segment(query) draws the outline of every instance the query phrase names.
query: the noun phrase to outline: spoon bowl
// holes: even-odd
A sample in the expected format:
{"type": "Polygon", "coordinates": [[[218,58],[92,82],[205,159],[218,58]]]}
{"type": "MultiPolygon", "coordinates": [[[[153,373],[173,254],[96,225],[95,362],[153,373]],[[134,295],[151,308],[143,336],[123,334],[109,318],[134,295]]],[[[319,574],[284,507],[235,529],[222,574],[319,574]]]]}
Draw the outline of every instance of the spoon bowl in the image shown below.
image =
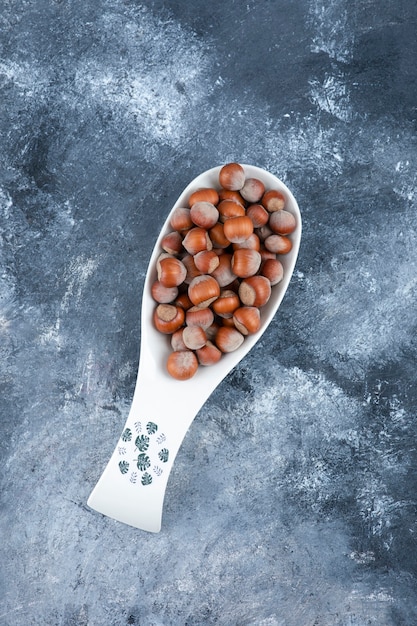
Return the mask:
{"type": "Polygon", "coordinates": [[[246,336],[241,346],[234,351],[223,355],[218,363],[209,367],[200,366],[194,376],[187,380],[179,381],[171,377],[166,370],[166,360],[171,350],[168,337],[157,331],[153,323],[153,314],[156,304],[151,294],[151,287],[157,276],[156,263],[162,251],[161,240],[171,230],[170,223],[171,215],[177,207],[186,207],[191,194],[199,188],[210,187],[219,188],[218,178],[221,166],[215,167],[197,176],[182,192],[169,214],[161,230],[150,258],[142,298],[140,355],[138,373],[132,405],[121,435],[110,459],[88,500],[88,505],[102,514],[146,531],[158,532],[161,527],[164,494],[171,469],[177,453],[185,435],[196,415],[213,391],[227,375],[245,356],[260,338],[276,314],[291,280],[299,250],[302,226],[299,208],[294,196],[284,183],[272,174],[252,165],[242,165],[246,177],[261,179],[267,189],[278,189],[286,195],[286,209],[296,217],[296,229],[290,236],[292,247],[288,253],[279,256],[285,273],[281,282],[272,287],[271,297],[261,310],[261,327],[256,333],[246,336]]]}

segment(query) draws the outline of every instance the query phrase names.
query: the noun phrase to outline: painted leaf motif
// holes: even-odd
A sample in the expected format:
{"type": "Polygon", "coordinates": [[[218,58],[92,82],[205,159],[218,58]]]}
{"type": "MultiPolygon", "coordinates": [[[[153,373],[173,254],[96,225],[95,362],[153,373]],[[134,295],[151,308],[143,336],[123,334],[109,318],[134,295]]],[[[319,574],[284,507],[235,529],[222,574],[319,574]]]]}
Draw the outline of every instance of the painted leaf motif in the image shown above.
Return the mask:
{"type": "Polygon", "coordinates": [[[165,463],[167,462],[169,457],[169,453],[168,449],[164,448],[160,450],[160,451],[158,454],[160,460],[165,463]]]}
{"type": "Polygon", "coordinates": [[[149,437],[145,435],[140,435],[135,439],[135,444],[140,451],[143,452],[147,450],[149,446],[149,437]]]}
{"type": "Polygon", "coordinates": [[[149,458],[146,454],[140,454],[138,457],[137,462],[137,466],[139,470],[144,471],[150,467],[151,462],[149,458]]]}
{"type": "Polygon", "coordinates": [[[148,422],[146,426],[147,431],[149,435],[151,435],[155,433],[158,429],[158,425],[152,422],[148,422]]]}
{"type": "Polygon", "coordinates": [[[129,463],[126,461],[120,461],[118,465],[119,465],[120,472],[123,474],[125,474],[128,472],[129,468],[129,463]]]}
{"type": "Polygon", "coordinates": [[[152,483],[152,477],[149,473],[145,472],[142,476],[141,482],[144,486],[152,483]]]}
{"type": "Polygon", "coordinates": [[[126,428],[123,432],[121,436],[121,438],[124,442],[128,442],[129,441],[132,439],[132,431],[128,428],[126,428]]]}

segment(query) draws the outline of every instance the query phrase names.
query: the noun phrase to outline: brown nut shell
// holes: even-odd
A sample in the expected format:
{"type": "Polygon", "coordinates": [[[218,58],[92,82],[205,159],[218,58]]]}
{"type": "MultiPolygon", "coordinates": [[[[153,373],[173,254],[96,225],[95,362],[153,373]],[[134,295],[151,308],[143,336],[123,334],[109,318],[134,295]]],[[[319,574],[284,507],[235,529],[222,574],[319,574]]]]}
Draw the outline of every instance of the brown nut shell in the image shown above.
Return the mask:
{"type": "Polygon", "coordinates": [[[212,250],[212,243],[207,232],[204,228],[198,227],[196,226],[188,231],[186,235],[183,240],[182,244],[185,249],[189,254],[194,255],[201,251],[206,250],[212,250]]]}
{"type": "Polygon", "coordinates": [[[271,285],[269,279],[261,275],[257,275],[246,278],[242,281],[239,287],[239,296],[242,303],[247,306],[261,307],[268,302],[271,295],[271,285]]]}
{"type": "Polygon", "coordinates": [[[191,219],[190,209],[185,207],[177,207],[173,212],[170,219],[170,224],[173,229],[177,231],[185,231],[189,229],[194,225],[191,219]]]}
{"type": "Polygon", "coordinates": [[[193,306],[188,296],[188,293],[184,292],[181,292],[176,298],[174,302],[175,305],[182,308],[186,311],[193,306]]]}
{"type": "Polygon", "coordinates": [[[245,216],[245,209],[241,204],[236,202],[232,200],[224,200],[219,203],[218,207],[219,214],[219,218],[221,222],[225,222],[226,220],[234,217],[245,216]]]}
{"type": "Polygon", "coordinates": [[[266,209],[260,204],[251,204],[246,210],[246,214],[252,221],[255,228],[260,228],[267,224],[270,215],[266,209]]]}
{"type": "Polygon", "coordinates": [[[188,285],[192,280],[194,278],[202,273],[195,265],[194,256],[190,254],[186,254],[182,259],[182,263],[183,263],[186,269],[186,276],[184,282],[188,285]]]}
{"type": "Polygon", "coordinates": [[[276,253],[272,252],[268,250],[262,245],[259,251],[261,255],[262,263],[268,259],[276,259],[277,257],[276,253]]]}
{"type": "Polygon", "coordinates": [[[212,303],[212,308],[214,312],[221,317],[225,318],[232,317],[233,313],[240,305],[240,301],[239,297],[237,293],[228,289],[224,289],[226,290],[222,290],[217,300],[212,303]]]}
{"type": "Polygon", "coordinates": [[[170,304],[159,304],[154,311],[153,319],[155,327],[158,331],[164,334],[172,334],[184,324],[185,316],[184,310],[180,307],[170,304]]]}
{"type": "Polygon", "coordinates": [[[202,275],[194,278],[189,285],[188,290],[188,294],[190,299],[195,306],[204,307],[209,306],[220,294],[220,286],[216,279],[210,275],[202,275]]]}
{"type": "Polygon", "coordinates": [[[233,250],[236,250],[240,248],[248,248],[260,251],[260,241],[258,235],[254,233],[252,233],[245,241],[238,243],[234,243],[232,244],[233,250]]]}
{"type": "Polygon", "coordinates": [[[242,196],[247,202],[251,203],[255,203],[260,201],[263,196],[265,192],[265,186],[263,182],[259,179],[255,178],[247,178],[240,192],[242,196]]]}
{"type": "Polygon", "coordinates": [[[178,287],[167,287],[163,285],[160,281],[155,280],[151,287],[151,294],[154,300],[159,303],[164,304],[171,303],[177,298],[178,294],[178,287]]]}
{"type": "Polygon", "coordinates": [[[291,234],[295,230],[296,226],[296,220],[294,215],[288,211],[285,210],[275,211],[276,212],[271,213],[269,220],[269,226],[275,234],[286,235],[291,234]]]}
{"type": "Polygon", "coordinates": [[[166,234],[163,238],[161,242],[161,246],[164,251],[170,254],[174,255],[179,253],[182,249],[182,235],[177,231],[175,230],[166,234]]]}
{"type": "Polygon", "coordinates": [[[200,188],[191,194],[189,199],[189,203],[190,207],[191,207],[198,202],[208,202],[212,204],[217,205],[219,201],[219,195],[217,190],[213,188],[200,188]]]}
{"type": "Polygon", "coordinates": [[[232,270],[235,275],[240,278],[245,278],[255,275],[259,268],[261,263],[261,256],[259,252],[255,250],[247,248],[241,248],[234,251],[232,258],[231,265],[232,270]]]}
{"type": "Polygon", "coordinates": [[[281,191],[274,189],[265,192],[261,200],[261,204],[271,213],[280,210],[284,209],[286,200],[285,195],[281,191]]]}
{"type": "Polygon", "coordinates": [[[254,229],[252,220],[248,216],[244,215],[226,219],[224,223],[224,234],[229,241],[233,243],[241,243],[248,239],[253,232],[254,229]]]}
{"type": "Polygon", "coordinates": [[[264,242],[267,237],[273,234],[274,234],[268,224],[265,224],[264,226],[255,229],[256,234],[259,236],[261,242],[264,242]]]}
{"type": "Polygon", "coordinates": [[[214,250],[204,250],[194,255],[194,263],[197,268],[201,273],[206,274],[211,274],[219,265],[219,257],[214,250]]]}
{"type": "Polygon", "coordinates": [[[289,237],[282,235],[274,234],[269,236],[265,239],[264,244],[266,249],[277,254],[285,254],[289,252],[292,248],[292,242],[289,237]]]}
{"type": "Polygon", "coordinates": [[[207,341],[206,345],[199,349],[197,349],[196,353],[199,363],[203,366],[210,366],[218,363],[221,358],[222,353],[211,341],[207,341]]]}
{"type": "Polygon", "coordinates": [[[171,336],[171,344],[172,350],[177,351],[182,350],[186,350],[187,348],[183,340],[183,332],[184,328],[183,327],[175,331],[171,336]]]}
{"type": "Polygon", "coordinates": [[[224,234],[224,225],[220,222],[216,223],[209,231],[209,235],[213,245],[213,248],[218,248],[222,249],[226,248],[230,245],[230,241],[226,237],[224,234]]]}
{"type": "Polygon", "coordinates": [[[261,323],[260,313],[259,308],[251,306],[243,306],[235,310],[233,315],[233,319],[235,327],[244,335],[252,334],[256,332],[260,329],[261,323]]]}
{"type": "Polygon", "coordinates": [[[241,346],[240,345],[244,342],[244,337],[235,327],[221,326],[218,331],[215,338],[215,343],[221,352],[226,353],[232,352],[241,346]]]}
{"type": "Polygon", "coordinates": [[[201,326],[186,326],[183,330],[182,338],[184,343],[188,349],[195,350],[202,348],[206,344],[207,338],[206,334],[204,330],[201,326]]]}
{"type": "Polygon", "coordinates": [[[261,265],[260,274],[266,277],[270,282],[272,286],[276,285],[283,279],[284,271],[282,263],[277,259],[270,258],[265,260],[261,265]]]}
{"type": "Polygon", "coordinates": [[[224,189],[240,191],[244,185],[245,181],[245,173],[243,167],[238,163],[233,162],[227,164],[222,167],[219,173],[219,183],[224,189]]]}
{"type": "Polygon", "coordinates": [[[195,203],[191,208],[190,211],[191,218],[194,224],[207,230],[213,227],[217,222],[219,218],[219,212],[215,205],[209,202],[200,201],[195,203]]]}
{"type": "Polygon", "coordinates": [[[198,367],[198,359],[192,350],[182,350],[180,351],[175,351],[170,354],[168,358],[166,367],[169,374],[174,378],[178,380],[187,380],[193,377],[197,371],[198,367]]]}
{"type": "Polygon", "coordinates": [[[187,271],[181,260],[171,256],[167,256],[159,260],[157,266],[157,273],[159,282],[166,287],[178,287],[185,279],[187,271]]]}
{"type": "Polygon", "coordinates": [[[230,190],[221,188],[219,191],[219,201],[228,200],[232,200],[243,206],[241,207],[245,207],[246,203],[244,199],[241,195],[239,191],[230,190]]]}
{"type": "Polygon", "coordinates": [[[226,253],[219,256],[219,266],[212,272],[212,276],[216,279],[218,283],[222,288],[230,285],[236,278],[236,274],[233,272],[231,264],[232,258],[232,254],[226,252],[226,253]]]}
{"type": "Polygon", "coordinates": [[[187,326],[199,326],[205,330],[209,328],[213,324],[214,320],[214,314],[210,307],[201,308],[197,306],[193,306],[186,311],[185,322],[187,326]]]}

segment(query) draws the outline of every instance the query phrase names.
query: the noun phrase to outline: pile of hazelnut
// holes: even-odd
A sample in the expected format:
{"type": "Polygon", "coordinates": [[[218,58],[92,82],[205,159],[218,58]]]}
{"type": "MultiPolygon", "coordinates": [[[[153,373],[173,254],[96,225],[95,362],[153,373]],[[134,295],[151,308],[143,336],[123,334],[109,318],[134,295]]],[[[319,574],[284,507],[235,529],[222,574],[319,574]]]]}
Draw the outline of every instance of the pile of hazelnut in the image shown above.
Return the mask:
{"type": "Polygon", "coordinates": [[[170,336],[172,350],[167,361],[167,371],[177,380],[187,380],[195,374],[199,365],[208,366],[217,363],[223,354],[236,350],[242,343],[246,335],[257,332],[261,324],[261,309],[271,297],[271,288],[282,280],[284,271],[278,255],[287,254],[293,246],[289,235],[296,229],[296,220],[293,214],[285,209],[286,198],[279,189],[266,189],[264,183],[256,178],[246,178],[244,168],[239,163],[227,163],[219,171],[219,188],[200,188],[190,195],[187,207],[177,207],[170,218],[171,231],[164,236],[161,243],[163,251],[157,261],[157,278],[150,289],[156,304],[153,319],[156,330],[170,336]]]}

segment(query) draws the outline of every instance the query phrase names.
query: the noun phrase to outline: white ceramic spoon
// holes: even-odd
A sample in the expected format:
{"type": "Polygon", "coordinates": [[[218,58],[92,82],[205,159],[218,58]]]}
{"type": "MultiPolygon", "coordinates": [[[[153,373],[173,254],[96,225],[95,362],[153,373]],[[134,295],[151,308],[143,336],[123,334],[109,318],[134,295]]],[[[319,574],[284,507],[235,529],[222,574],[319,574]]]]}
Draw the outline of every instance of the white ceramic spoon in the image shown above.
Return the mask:
{"type": "Polygon", "coordinates": [[[281,282],[273,287],[270,301],[261,309],[262,326],[256,334],[246,336],[244,342],[236,351],[223,355],[218,364],[208,367],[200,366],[194,377],[185,381],[178,381],[170,377],[166,370],[165,363],[170,351],[169,340],[154,328],[152,317],[156,304],[151,295],[151,286],[156,278],[156,261],[162,250],[160,245],[163,236],[170,230],[169,222],[172,211],[177,207],[188,206],[188,199],[192,192],[201,187],[219,187],[218,176],[221,166],[213,168],[201,174],[190,183],[177,200],[162,229],[152,253],[145,282],[142,302],[140,360],[136,385],[132,405],[120,439],[103,473],[88,500],[88,505],[100,513],[143,530],[157,532],[161,529],[162,512],[165,490],[172,466],[183,439],[194,418],[212,392],[261,337],[276,313],[289,284],[297,258],[300,243],[302,223],[298,204],[289,189],[275,176],[255,166],[243,165],[246,176],[262,179],[266,188],[279,189],[285,193],[287,200],[286,209],[295,215],[297,223],[296,231],[290,235],[293,245],[290,252],[279,257],[284,267],[284,276],[281,282]]]}

